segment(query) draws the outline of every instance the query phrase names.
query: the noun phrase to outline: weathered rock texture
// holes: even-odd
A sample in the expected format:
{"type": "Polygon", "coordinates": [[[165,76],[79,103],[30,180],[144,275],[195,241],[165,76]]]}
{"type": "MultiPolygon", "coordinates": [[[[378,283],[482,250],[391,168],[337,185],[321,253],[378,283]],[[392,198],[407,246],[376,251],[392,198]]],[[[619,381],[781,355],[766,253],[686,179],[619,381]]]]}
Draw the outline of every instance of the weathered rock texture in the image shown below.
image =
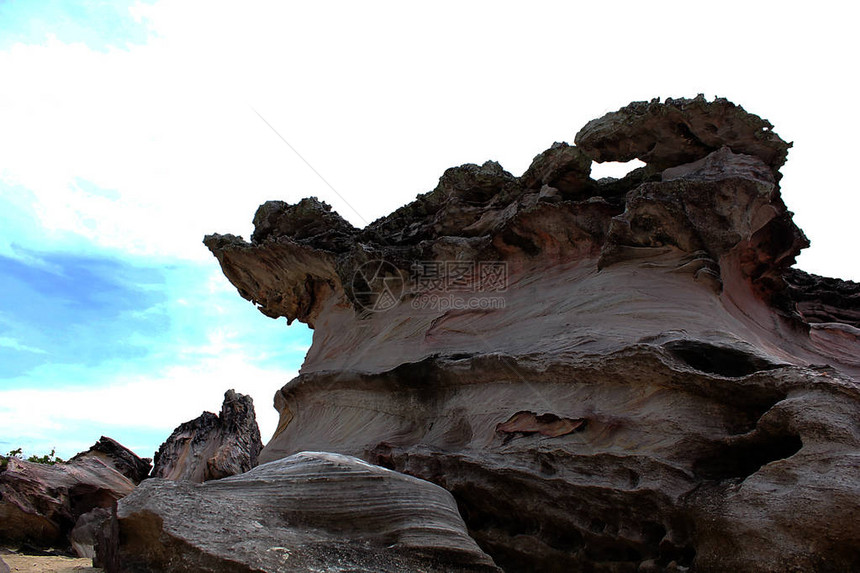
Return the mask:
{"type": "Polygon", "coordinates": [[[69,462],[75,462],[90,458],[103,460],[107,464],[129,479],[136,485],[148,476],[152,468],[152,458],[141,458],[129,449],[108,437],[102,436],[89,450],[82,452],[71,458],[69,462]]]}
{"type": "Polygon", "coordinates": [[[323,453],[302,453],[258,467],[242,475],[200,484],[154,479],[148,480],[119,504],[115,529],[114,555],[100,558],[109,572],[219,572],[230,573],[267,571],[284,573],[309,571],[395,573],[410,571],[439,572],[484,572],[499,571],[468,535],[452,496],[441,487],[342,455],[323,453]]]}
{"type": "MultiPolygon", "coordinates": [[[[117,469],[114,458],[104,455],[104,451],[92,449],[74,457],[69,462],[52,465],[28,462],[14,457],[8,459],[5,468],[0,469],[0,542],[25,543],[45,547],[69,547],[67,536],[80,516],[96,508],[108,508],[135,488],[135,483],[117,469]]],[[[113,454],[123,460],[133,460],[137,456],[110,439],[113,454]]],[[[97,448],[105,443],[104,438],[93,447],[97,448]]],[[[118,464],[121,469],[125,467],[125,462],[118,464]]]]}
{"type": "Polygon", "coordinates": [[[245,472],[256,466],[262,444],[251,397],[227,390],[220,415],[205,411],[200,417],[180,425],[160,447],[155,456],[155,466],[152,473],[153,477],[198,482],[221,478],[245,472]]]}
{"type": "Polygon", "coordinates": [[[314,329],[313,343],[299,376],[275,394],[281,424],[261,455],[261,463],[306,450],[341,452],[435,482],[453,493],[471,534],[505,571],[626,571],[694,569],[698,571],[848,571],[860,568],[860,424],[858,284],[811,276],[790,267],[807,242],[780,197],[778,182],[788,148],[767,122],[722,99],[638,102],[589,123],[576,137],[577,147],[559,143],[540,155],[522,177],[515,177],[493,162],[448,169],[435,190],[359,231],[315,199],[261,205],[251,243],[227,234],[204,239],[232,283],[266,315],[305,322],[314,329]],[[410,281],[415,263],[505,263],[506,281],[468,286],[454,264],[428,280],[410,281]],[[620,180],[590,178],[590,161],[626,161],[635,157],[647,164],[620,180]],[[396,306],[386,300],[405,291],[396,306]]]}

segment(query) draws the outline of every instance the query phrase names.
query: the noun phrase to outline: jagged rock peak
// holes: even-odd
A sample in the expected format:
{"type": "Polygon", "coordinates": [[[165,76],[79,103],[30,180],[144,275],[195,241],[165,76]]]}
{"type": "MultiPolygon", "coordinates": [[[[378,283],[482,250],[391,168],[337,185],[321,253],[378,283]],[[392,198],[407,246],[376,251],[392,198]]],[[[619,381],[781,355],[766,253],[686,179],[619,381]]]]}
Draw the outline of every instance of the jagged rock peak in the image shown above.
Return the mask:
{"type": "Polygon", "coordinates": [[[206,411],[196,419],[181,424],[160,447],[155,456],[155,465],[152,473],[153,477],[198,482],[221,478],[245,472],[256,466],[262,446],[252,398],[231,390],[226,391],[220,415],[206,411]]]}
{"type": "Polygon", "coordinates": [[[102,435],[99,440],[88,450],[77,454],[68,461],[72,462],[89,458],[104,459],[120,473],[136,484],[138,484],[148,476],[152,468],[152,458],[141,458],[132,451],[111,438],[102,435]]]}
{"type": "Polygon", "coordinates": [[[295,205],[290,205],[282,201],[268,201],[260,206],[255,214],[253,222],[255,230],[251,237],[252,243],[259,244],[268,239],[286,236],[297,242],[303,242],[337,252],[344,250],[349,246],[351,239],[357,231],[352,225],[331,209],[331,206],[313,197],[303,199],[295,205]]]}

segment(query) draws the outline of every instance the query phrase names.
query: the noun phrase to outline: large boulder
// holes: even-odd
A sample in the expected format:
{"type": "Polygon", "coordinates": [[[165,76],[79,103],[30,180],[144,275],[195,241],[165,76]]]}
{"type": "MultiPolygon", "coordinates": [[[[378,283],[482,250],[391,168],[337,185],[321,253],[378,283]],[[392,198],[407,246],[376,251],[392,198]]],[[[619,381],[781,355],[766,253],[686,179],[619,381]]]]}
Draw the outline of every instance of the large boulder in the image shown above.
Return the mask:
{"type": "Polygon", "coordinates": [[[211,479],[218,479],[247,471],[256,466],[262,443],[251,397],[228,390],[225,394],[220,415],[205,411],[200,417],[180,425],[159,448],[155,455],[155,464],[151,476],[175,480],[186,480],[199,483],[211,479]]]}
{"type": "Polygon", "coordinates": [[[810,276],[790,268],[807,241],[780,197],[779,172],[789,146],[760,118],[727,101],[697,98],[636,103],[588,124],[577,136],[577,148],[559,144],[537,157],[523,178],[513,177],[494,162],[448,169],[434,191],[357,232],[348,248],[266,221],[266,228],[285,231],[262,242],[214,235],[204,239],[230,281],[265,314],[304,321],[315,329],[314,341],[298,376],[275,394],[281,423],[260,456],[261,464],[307,450],[340,452],[431,481],[451,491],[475,540],[507,571],[604,571],[671,570],[776,572],[790,570],[850,571],[860,568],[860,486],[856,472],[860,456],[860,331],[857,327],[857,284],[810,276]],[[591,180],[584,156],[603,162],[642,158],[648,165],[619,180],[591,180]]]}
{"type": "Polygon", "coordinates": [[[318,571],[338,572],[397,573],[406,571],[443,572],[486,572],[499,571],[468,535],[452,496],[441,487],[342,455],[306,452],[263,465],[244,474],[201,484],[150,478],[119,504],[112,530],[112,542],[99,545],[100,559],[109,573],[142,572],[264,572],[280,573],[318,571]]]}
{"type": "Polygon", "coordinates": [[[110,462],[97,456],[83,456],[67,463],[47,464],[29,462],[13,457],[8,458],[4,469],[0,470],[0,541],[17,544],[24,543],[44,547],[69,547],[67,536],[80,516],[96,508],[109,508],[135,488],[134,482],[116,470],[110,462]]]}

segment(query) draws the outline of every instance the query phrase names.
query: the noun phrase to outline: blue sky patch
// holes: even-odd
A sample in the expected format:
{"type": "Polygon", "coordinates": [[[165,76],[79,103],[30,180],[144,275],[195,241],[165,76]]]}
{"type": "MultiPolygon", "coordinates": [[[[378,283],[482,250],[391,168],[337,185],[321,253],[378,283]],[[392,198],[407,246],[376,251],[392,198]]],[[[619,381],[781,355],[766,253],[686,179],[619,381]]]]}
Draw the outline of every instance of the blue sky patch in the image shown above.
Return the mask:
{"type": "MultiPolygon", "coordinates": [[[[93,444],[101,435],[108,435],[148,457],[177,425],[200,415],[203,410],[218,411],[224,391],[230,388],[254,396],[262,433],[271,433],[276,422],[271,396],[299,369],[311,341],[311,331],[302,323],[288,327],[284,318],[276,321],[262,315],[230,285],[214,258],[201,262],[172,258],[136,255],[102,247],[74,233],[47,231],[41,225],[32,191],[0,182],[0,449],[24,448],[27,454],[44,454],[54,447],[65,458],[93,444]]],[[[110,198],[113,192],[78,180],[76,184],[110,198]]]]}
{"type": "Polygon", "coordinates": [[[49,0],[0,0],[0,50],[7,49],[15,43],[44,44],[50,35],[65,43],[82,43],[97,51],[107,51],[111,48],[126,49],[129,44],[142,44],[146,42],[150,32],[144,23],[136,21],[128,9],[138,1],[110,1],[88,0],[79,1],[49,0]]]}

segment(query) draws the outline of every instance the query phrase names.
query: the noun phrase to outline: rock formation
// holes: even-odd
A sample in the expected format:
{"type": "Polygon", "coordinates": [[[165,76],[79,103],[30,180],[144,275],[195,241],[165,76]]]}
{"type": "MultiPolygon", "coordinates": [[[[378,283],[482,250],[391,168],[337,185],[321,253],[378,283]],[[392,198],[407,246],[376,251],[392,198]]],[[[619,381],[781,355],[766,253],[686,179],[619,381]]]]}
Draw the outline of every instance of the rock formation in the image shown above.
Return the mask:
{"type": "Polygon", "coordinates": [[[375,573],[418,571],[446,573],[465,572],[490,572],[498,570],[467,533],[451,494],[433,484],[340,455],[323,453],[304,453],[257,467],[248,473],[198,485],[150,478],[120,504],[115,527],[117,554],[100,558],[109,573],[120,572],[272,572],[343,571],[375,573]]]}
{"type": "Polygon", "coordinates": [[[25,543],[43,547],[69,547],[67,536],[80,516],[96,508],[109,508],[135,488],[135,482],[126,475],[149,465],[129,450],[109,438],[102,437],[89,451],[77,455],[67,462],[52,465],[25,461],[14,457],[6,458],[7,464],[0,468],[0,541],[17,544],[25,543]]]}
{"type": "Polygon", "coordinates": [[[317,200],[265,203],[257,213],[251,243],[233,235],[210,235],[204,240],[239,293],[266,315],[302,321],[314,329],[313,344],[298,375],[274,396],[281,423],[259,458],[262,464],[308,450],[346,454],[436,483],[453,493],[473,539],[506,571],[847,571],[860,569],[860,425],[860,344],[858,284],[812,276],[790,267],[807,241],[779,196],[779,171],[789,148],[766,121],[725,100],[700,98],[635,103],[587,124],[575,137],[576,146],[559,143],[537,156],[522,178],[511,175],[494,162],[448,169],[432,192],[359,230],[317,200]],[[591,161],[626,161],[635,157],[647,164],[621,179],[591,179],[591,161]]]}
{"type": "Polygon", "coordinates": [[[152,468],[152,458],[141,458],[130,450],[109,437],[103,436],[89,450],[79,453],[68,461],[75,462],[90,458],[103,460],[135,484],[139,484],[143,480],[147,478],[152,468]]]}
{"type": "Polygon", "coordinates": [[[245,472],[256,466],[262,444],[251,397],[227,390],[220,415],[205,411],[200,417],[178,426],[155,454],[155,464],[152,476],[175,480],[186,480],[199,483],[211,479],[217,479],[245,472]]]}

